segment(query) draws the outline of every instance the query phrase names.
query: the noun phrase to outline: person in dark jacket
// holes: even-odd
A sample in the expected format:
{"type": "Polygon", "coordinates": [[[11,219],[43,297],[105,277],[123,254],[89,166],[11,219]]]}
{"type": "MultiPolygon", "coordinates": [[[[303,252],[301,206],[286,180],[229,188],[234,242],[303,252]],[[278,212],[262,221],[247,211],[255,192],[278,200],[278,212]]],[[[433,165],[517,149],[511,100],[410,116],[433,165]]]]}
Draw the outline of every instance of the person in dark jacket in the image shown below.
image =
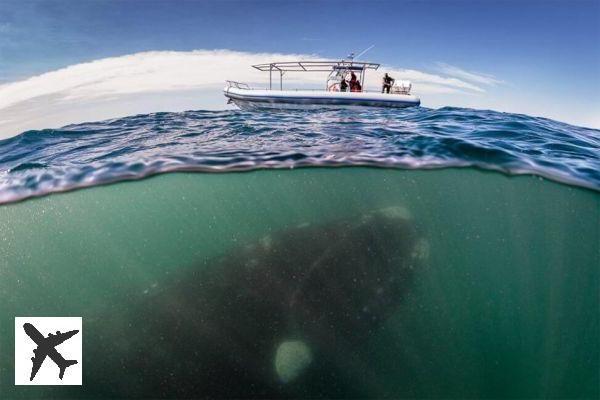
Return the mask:
{"type": "Polygon", "coordinates": [[[395,80],[390,76],[386,73],[385,74],[383,78],[383,82],[382,93],[388,92],[387,93],[389,94],[392,86],[395,80]]]}
{"type": "Polygon", "coordinates": [[[348,84],[344,77],[342,77],[342,79],[340,83],[340,91],[345,92],[348,90],[348,84]]]}

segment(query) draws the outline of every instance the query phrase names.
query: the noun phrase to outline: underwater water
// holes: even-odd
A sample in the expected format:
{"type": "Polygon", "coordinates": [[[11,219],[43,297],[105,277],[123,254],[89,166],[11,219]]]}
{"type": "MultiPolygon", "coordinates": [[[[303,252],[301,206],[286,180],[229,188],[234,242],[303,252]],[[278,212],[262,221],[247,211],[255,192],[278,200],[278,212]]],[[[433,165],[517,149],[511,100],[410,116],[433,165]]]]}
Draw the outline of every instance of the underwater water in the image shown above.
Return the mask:
{"type": "Polygon", "coordinates": [[[600,394],[600,251],[599,132],[532,117],[462,109],[418,110],[356,114],[335,112],[286,115],[233,112],[158,114],[28,133],[2,142],[0,185],[0,307],[0,398],[238,397],[429,398],[597,398],[600,394]],[[83,387],[14,387],[14,320],[15,316],[83,316],[83,387]],[[53,194],[86,185],[87,189],[53,194]]]}

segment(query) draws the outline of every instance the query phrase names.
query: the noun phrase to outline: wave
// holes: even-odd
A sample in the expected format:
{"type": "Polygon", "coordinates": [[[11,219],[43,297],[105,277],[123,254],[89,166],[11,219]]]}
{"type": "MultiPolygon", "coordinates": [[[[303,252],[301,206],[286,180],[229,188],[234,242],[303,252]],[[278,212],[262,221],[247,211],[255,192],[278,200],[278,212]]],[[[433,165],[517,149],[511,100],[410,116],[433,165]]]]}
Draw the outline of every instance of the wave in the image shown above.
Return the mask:
{"type": "Polygon", "coordinates": [[[435,110],[421,107],[402,110],[324,111],[268,113],[237,111],[190,111],[179,113],[155,113],[27,132],[0,142],[0,203],[6,203],[56,192],[126,180],[138,179],[165,172],[190,171],[222,172],[272,168],[293,168],[311,166],[366,166],[392,168],[425,169],[455,167],[474,167],[512,174],[534,174],[551,180],[600,191],[600,130],[574,126],[548,119],[493,111],[447,107],[435,110]]]}

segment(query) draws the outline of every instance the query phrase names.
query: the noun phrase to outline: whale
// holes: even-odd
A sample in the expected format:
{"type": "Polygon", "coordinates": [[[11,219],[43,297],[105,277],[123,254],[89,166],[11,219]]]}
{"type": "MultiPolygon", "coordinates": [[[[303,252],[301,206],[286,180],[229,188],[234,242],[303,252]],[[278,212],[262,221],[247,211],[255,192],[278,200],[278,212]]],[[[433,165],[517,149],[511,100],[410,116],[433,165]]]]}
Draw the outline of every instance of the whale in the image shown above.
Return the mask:
{"type": "Polygon", "coordinates": [[[347,217],[284,228],[230,249],[213,260],[182,271],[161,284],[149,294],[125,304],[111,306],[106,316],[85,325],[87,341],[84,350],[84,385],[82,391],[74,392],[76,397],[185,398],[258,398],[363,397],[372,395],[378,378],[369,372],[368,342],[398,310],[410,293],[417,275],[426,263],[428,250],[426,240],[405,208],[397,206],[367,211],[347,217]]]}

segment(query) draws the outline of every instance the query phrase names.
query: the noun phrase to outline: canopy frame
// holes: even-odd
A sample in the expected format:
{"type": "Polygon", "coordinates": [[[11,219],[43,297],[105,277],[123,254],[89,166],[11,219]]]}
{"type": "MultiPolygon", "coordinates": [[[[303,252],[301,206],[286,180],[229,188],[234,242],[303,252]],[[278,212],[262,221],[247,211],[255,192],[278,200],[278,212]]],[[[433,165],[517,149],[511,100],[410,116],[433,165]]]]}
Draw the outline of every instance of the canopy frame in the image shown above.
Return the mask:
{"type": "Polygon", "coordinates": [[[273,82],[273,71],[279,72],[280,90],[282,90],[283,75],[287,72],[330,72],[326,84],[327,87],[333,73],[337,77],[346,72],[360,72],[360,81],[364,83],[365,74],[367,69],[377,70],[381,64],[369,62],[363,62],[351,60],[343,60],[333,61],[328,60],[320,61],[313,60],[309,61],[277,62],[253,65],[252,67],[263,72],[269,71],[269,90],[272,90],[273,82]]]}

